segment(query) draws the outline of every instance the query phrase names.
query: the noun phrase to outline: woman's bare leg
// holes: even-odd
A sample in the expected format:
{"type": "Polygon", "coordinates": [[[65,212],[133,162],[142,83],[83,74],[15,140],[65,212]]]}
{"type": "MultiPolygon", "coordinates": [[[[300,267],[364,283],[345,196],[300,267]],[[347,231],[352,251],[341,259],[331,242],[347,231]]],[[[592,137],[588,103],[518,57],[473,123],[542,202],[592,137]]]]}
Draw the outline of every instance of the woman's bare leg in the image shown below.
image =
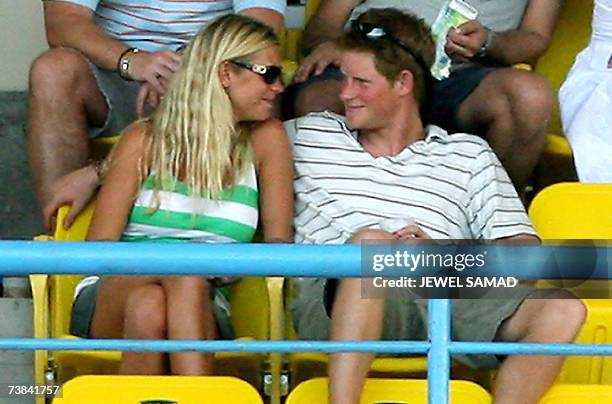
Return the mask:
{"type": "MultiPolygon", "coordinates": [[[[163,279],[162,283],[167,301],[168,334],[167,338],[181,340],[212,340],[216,338],[217,332],[213,312],[213,304],[210,297],[210,285],[208,279],[201,277],[169,277],[163,279]]],[[[213,354],[197,352],[170,353],[170,368],[172,374],[185,375],[205,375],[212,374],[213,368],[213,354]]]]}
{"type": "MultiPolygon", "coordinates": [[[[98,294],[95,312],[92,321],[91,333],[94,338],[158,339],[165,339],[167,334],[166,307],[166,299],[164,291],[161,285],[161,278],[155,277],[135,277],[119,276],[102,279],[98,294]]],[[[124,352],[120,367],[120,374],[147,374],[151,375],[167,373],[166,354],[162,352],[124,352]]]]}

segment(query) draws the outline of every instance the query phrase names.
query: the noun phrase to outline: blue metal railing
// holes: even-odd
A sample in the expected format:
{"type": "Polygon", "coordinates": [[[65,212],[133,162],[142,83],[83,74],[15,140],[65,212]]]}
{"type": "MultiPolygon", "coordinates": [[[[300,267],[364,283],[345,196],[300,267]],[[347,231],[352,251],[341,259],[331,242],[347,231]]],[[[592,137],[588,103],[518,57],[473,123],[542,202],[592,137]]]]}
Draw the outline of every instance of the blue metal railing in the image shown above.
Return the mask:
{"type": "MultiPolygon", "coordinates": [[[[102,243],[47,243],[24,241],[0,241],[0,274],[23,275],[41,273],[45,274],[164,275],[327,277],[337,278],[362,276],[361,247],[356,245],[329,246],[260,244],[215,245],[205,244],[163,244],[106,242],[102,243]]],[[[362,341],[346,342],[324,341],[162,341],[140,340],[67,340],[22,338],[0,339],[0,350],[32,350],[36,349],[71,350],[161,351],[170,352],[184,351],[229,352],[327,352],[350,351],[386,353],[428,354],[429,403],[447,403],[449,398],[450,358],[452,354],[464,354],[581,355],[612,355],[612,345],[593,345],[479,342],[456,342],[451,340],[450,325],[450,299],[431,299],[429,303],[429,341],[362,341]]],[[[521,250],[526,254],[516,253],[512,273],[510,275],[525,279],[558,278],[560,274],[552,268],[534,271],[532,265],[521,265],[530,260],[529,247],[509,247],[521,250]]],[[[591,279],[609,279],[607,265],[600,265],[589,274],[591,279]]],[[[483,270],[479,275],[493,275],[483,270]]]]}

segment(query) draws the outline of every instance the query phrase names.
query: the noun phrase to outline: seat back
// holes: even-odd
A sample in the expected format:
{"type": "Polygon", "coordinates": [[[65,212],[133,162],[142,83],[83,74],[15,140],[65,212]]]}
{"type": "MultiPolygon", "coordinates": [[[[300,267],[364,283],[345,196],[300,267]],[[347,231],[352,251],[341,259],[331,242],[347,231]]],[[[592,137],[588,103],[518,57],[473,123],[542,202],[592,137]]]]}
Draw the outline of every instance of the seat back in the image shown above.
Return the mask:
{"type": "MultiPolygon", "coordinates": [[[[49,277],[50,333],[52,338],[58,338],[68,334],[74,290],[76,286],[83,276],[77,275],[55,275],[49,277]]],[[[57,219],[57,223],[53,237],[53,241],[84,241],[95,209],[95,201],[91,201],[86,207],[76,218],[72,225],[68,229],[64,229],[62,224],[70,209],[70,206],[63,206],[58,210],[57,219]]]]}
{"type": "MultiPolygon", "coordinates": [[[[583,239],[608,240],[612,239],[612,184],[559,183],[544,189],[535,198],[529,210],[529,214],[536,229],[544,240],[583,239]]],[[[579,296],[600,297],[600,299],[582,299],[587,309],[587,319],[576,339],[576,343],[593,344],[612,343],[612,293],[610,281],[586,281],[570,289],[579,296]]],[[[572,356],[567,358],[558,378],[561,383],[596,383],[612,384],[612,364],[608,357],[594,357],[572,356]]],[[[559,281],[541,281],[537,284],[544,287],[559,286],[559,281]]],[[[576,285],[575,281],[569,281],[568,285],[576,285]]],[[[543,402],[558,402],[551,399],[543,402]]],[[[580,402],[578,401],[561,401],[565,402],[580,402]]]]}
{"type": "Polygon", "coordinates": [[[132,404],[136,403],[151,404],[216,404],[220,403],[229,404],[263,404],[261,397],[251,385],[237,378],[225,377],[146,376],[80,376],[69,381],[63,385],[62,398],[53,399],[53,404],[109,404],[132,404]]]}
{"type": "Polygon", "coordinates": [[[599,402],[602,403],[612,403],[612,386],[608,385],[555,385],[545,394],[539,402],[539,404],[579,404],[599,402]]]}
{"type": "Polygon", "coordinates": [[[529,215],[539,235],[544,239],[593,239],[608,240],[612,239],[612,184],[559,183],[546,188],[536,195],[529,209],[529,215]]]}
{"type": "MultiPolygon", "coordinates": [[[[57,338],[68,333],[70,322],[70,309],[72,304],[74,289],[78,283],[83,277],[78,275],[63,275],[59,276],[51,276],[49,280],[50,328],[50,337],[57,338]]],[[[53,241],[84,241],[95,209],[95,200],[92,200],[76,218],[70,228],[65,229],[62,224],[70,209],[70,206],[63,206],[58,210],[56,224],[53,236],[53,241]]],[[[92,159],[99,160],[105,158],[110,152],[110,151],[119,140],[119,136],[111,136],[107,137],[97,137],[92,142],[92,159]]]]}
{"type": "MultiPolygon", "coordinates": [[[[368,379],[365,384],[360,402],[362,404],[390,403],[397,404],[427,404],[427,380],[405,379],[368,379]]],[[[302,383],[291,392],[285,404],[301,404],[326,403],[328,398],[328,380],[324,378],[315,378],[302,383]]],[[[478,385],[472,382],[451,380],[450,385],[450,404],[490,404],[492,400],[488,392],[478,385]]]]}
{"type": "Polygon", "coordinates": [[[560,87],[574,61],[576,54],[588,44],[591,31],[591,21],[593,6],[593,0],[566,0],[551,43],[547,51],[537,62],[536,71],[544,76],[552,87],[554,99],[552,115],[548,132],[561,135],[562,133],[557,95],[560,87]]]}
{"type": "Polygon", "coordinates": [[[119,140],[120,136],[116,135],[117,136],[101,136],[97,137],[92,140],[91,156],[90,157],[95,160],[100,160],[106,157],[114,146],[119,140]]]}

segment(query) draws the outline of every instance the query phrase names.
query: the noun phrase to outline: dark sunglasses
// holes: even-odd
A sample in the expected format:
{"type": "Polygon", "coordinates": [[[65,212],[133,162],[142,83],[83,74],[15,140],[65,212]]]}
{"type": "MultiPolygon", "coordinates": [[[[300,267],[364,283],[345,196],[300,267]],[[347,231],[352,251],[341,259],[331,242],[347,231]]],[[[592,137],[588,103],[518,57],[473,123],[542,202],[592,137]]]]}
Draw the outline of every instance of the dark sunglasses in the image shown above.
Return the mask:
{"type": "Polygon", "coordinates": [[[393,35],[386,32],[384,28],[374,24],[370,23],[353,20],[351,23],[351,32],[358,35],[363,38],[371,40],[387,39],[392,43],[407,52],[417,63],[421,68],[425,74],[427,79],[430,74],[430,69],[423,59],[417,55],[414,51],[393,35]]]}
{"type": "Polygon", "coordinates": [[[243,62],[234,60],[228,60],[233,64],[243,68],[249,70],[258,75],[268,84],[273,84],[280,79],[282,73],[282,69],[280,66],[270,65],[263,65],[252,63],[243,62]]]}

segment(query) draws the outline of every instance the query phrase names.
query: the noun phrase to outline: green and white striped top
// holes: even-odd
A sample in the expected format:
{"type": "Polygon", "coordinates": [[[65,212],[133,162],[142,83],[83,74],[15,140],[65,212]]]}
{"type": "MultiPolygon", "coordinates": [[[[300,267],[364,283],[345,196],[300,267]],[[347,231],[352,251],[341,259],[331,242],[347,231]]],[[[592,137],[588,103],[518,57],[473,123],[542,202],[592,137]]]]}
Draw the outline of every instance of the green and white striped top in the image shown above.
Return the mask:
{"type": "MultiPolygon", "coordinates": [[[[212,243],[250,242],[255,234],[258,222],[258,207],[259,195],[254,164],[251,164],[243,178],[230,188],[226,189],[218,199],[195,198],[191,196],[186,184],[178,180],[162,191],[158,192],[159,208],[151,214],[147,210],[155,205],[153,180],[150,176],[143,184],[128,218],[128,223],[121,237],[121,241],[182,242],[194,241],[212,243]]],[[[100,277],[94,275],[82,279],[75,289],[74,298],[86,287],[97,282],[100,277]]]]}
{"type": "Polygon", "coordinates": [[[226,189],[218,199],[192,197],[186,184],[178,180],[158,191],[156,202],[153,177],[147,178],[143,184],[128,218],[128,223],[121,237],[121,241],[153,241],[172,242],[191,241],[215,243],[240,242],[251,242],[256,230],[258,221],[258,189],[254,165],[252,163],[243,177],[230,188],[226,189]],[[151,208],[157,205],[158,209],[151,213],[151,208]]]}

